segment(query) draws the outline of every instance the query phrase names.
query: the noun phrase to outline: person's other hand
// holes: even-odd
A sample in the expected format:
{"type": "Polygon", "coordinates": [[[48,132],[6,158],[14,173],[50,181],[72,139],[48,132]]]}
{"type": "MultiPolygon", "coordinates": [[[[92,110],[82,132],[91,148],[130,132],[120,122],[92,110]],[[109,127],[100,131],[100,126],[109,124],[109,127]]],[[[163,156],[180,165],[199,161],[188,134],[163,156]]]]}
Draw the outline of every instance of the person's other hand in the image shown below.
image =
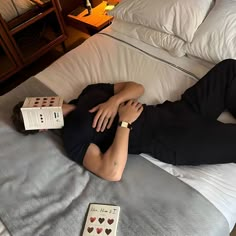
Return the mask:
{"type": "Polygon", "coordinates": [[[96,112],[96,114],[93,120],[92,128],[93,127],[94,129],[95,127],[97,132],[102,132],[107,128],[108,130],[111,126],[118,111],[119,104],[118,104],[116,100],[111,97],[110,99],[105,102],[98,105],[89,110],[90,113],[96,112]]]}
{"type": "Polygon", "coordinates": [[[119,107],[118,111],[119,115],[119,120],[121,121],[125,121],[131,124],[139,117],[143,110],[143,105],[137,101],[135,100],[130,100],[126,103],[122,103],[119,107]]]}

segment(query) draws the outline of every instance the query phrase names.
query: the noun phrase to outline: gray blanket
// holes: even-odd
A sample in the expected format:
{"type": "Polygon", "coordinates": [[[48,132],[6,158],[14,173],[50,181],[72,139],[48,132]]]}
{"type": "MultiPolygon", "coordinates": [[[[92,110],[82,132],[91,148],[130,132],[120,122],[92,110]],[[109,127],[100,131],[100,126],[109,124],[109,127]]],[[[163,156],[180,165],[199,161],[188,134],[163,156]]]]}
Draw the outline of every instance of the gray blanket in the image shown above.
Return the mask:
{"type": "Polygon", "coordinates": [[[88,172],[81,167],[66,158],[62,145],[59,133],[53,132],[42,133],[32,136],[23,136],[15,132],[10,121],[10,114],[13,105],[26,96],[54,95],[54,93],[34,79],[30,79],[14,91],[0,98],[0,151],[0,218],[13,236],[76,236],[81,235],[89,203],[102,203],[119,205],[121,210],[118,228],[118,236],[197,236],[222,236],[229,235],[229,230],[227,222],[220,212],[206,199],[196,191],[181,181],[144,159],[138,155],[130,155],[127,164],[122,181],[114,183],[103,180],[88,172]]]}

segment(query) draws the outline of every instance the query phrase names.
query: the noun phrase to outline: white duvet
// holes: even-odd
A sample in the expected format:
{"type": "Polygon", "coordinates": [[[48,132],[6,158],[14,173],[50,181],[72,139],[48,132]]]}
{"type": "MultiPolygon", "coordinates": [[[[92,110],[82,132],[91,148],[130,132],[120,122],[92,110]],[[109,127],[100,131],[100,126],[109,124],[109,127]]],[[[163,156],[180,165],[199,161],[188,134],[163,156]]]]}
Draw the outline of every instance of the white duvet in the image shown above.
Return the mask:
{"type": "MultiPolygon", "coordinates": [[[[185,57],[177,58],[170,56],[167,52],[163,50],[144,43],[138,40],[122,34],[113,30],[109,27],[100,34],[95,35],[79,47],[66,54],[35,77],[48,86],[67,101],[77,97],[85,86],[92,83],[106,82],[114,83],[120,81],[136,81],[143,84],[145,88],[145,94],[140,100],[141,102],[151,104],[159,103],[167,100],[173,100],[178,99],[183,91],[192,85],[208,71],[214,65],[197,60],[185,57]]],[[[184,166],[178,167],[160,162],[145,154],[141,154],[146,158],[194,188],[207,198],[224,215],[228,222],[232,231],[236,221],[236,164],[213,165],[197,166],[198,167],[184,166]]],[[[226,122],[236,122],[229,114],[224,113],[221,118],[226,122]]]]}

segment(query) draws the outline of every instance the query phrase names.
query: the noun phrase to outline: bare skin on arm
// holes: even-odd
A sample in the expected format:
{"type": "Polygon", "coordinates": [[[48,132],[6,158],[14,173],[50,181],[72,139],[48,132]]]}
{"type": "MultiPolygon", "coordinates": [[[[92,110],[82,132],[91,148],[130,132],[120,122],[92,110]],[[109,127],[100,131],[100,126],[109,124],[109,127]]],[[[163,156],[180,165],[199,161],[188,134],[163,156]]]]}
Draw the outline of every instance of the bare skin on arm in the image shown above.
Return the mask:
{"type": "MultiPolygon", "coordinates": [[[[143,110],[142,104],[132,99],[135,99],[139,97],[143,94],[144,90],[143,86],[132,82],[122,83],[115,84],[114,89],[115,95],[108,100],[107,102],[100,104],[96,107],[91,109],[90,112],[97,112],[94,119],[93,123],[93,127],[98,131],[102,131],[106,128],[110,128],[113,121],[118,111],[119,117],[119,121],[125,121],[131,124],[139,117],[143,110]],[[106,120],[105,117],[109,117],[109,121],[106,120]],[[123,102],[128,101],[126,104],[123,102]]],[[[105,153],[102,153],[99,147],[92,143],[89,146],[84,157],[83,166],[88,170],[100,177],[107,180],[112,181],[119,181],[121,178],[126,164],[128,153],[128,145],[130,129],[121,127],[117,127],[116,133],[112,144],[105,153]]]]}
{"type": "MultiPolygon", "coordinates": [[[[128,153],[128,145],[130,129],[121,127],[117,127],[117,130],[112,144],[105,153],[102,153],[97,145],[93,144],[90,144],[85,155],[83,163],[84,167],[93,173],[104,179],[111,181],[119,181],[121,178],[126,164],[128,153]]],[[[137,119],[143,110],[143,105],[135,101],[131,100],[126,104],[121,104],[118,111],[119,113],[119,121],[125,121],[131,124],[137,119]]]]}
{"type": "Polygon", "coordinates": [[[95,128],[97,132],[102,132],[107,128],[109,129],[111,126],[118,111],[119,105],[131,99],[136,99],[140,97],[144,92],[144,89],[142,85],[134,82],[122,82],[114,85],[114,96],[113,96],[105,102],[98,105],[90,110],[90,112],[96,112],[95,118],[94,118],[92,127],[95,128]]]}

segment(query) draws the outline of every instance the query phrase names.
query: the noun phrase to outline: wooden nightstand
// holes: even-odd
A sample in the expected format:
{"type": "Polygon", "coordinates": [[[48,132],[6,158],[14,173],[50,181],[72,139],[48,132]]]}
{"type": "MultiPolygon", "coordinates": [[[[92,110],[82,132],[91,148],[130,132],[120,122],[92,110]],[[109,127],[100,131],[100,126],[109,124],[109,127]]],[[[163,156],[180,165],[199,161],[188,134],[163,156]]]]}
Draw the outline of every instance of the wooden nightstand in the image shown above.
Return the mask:
{"type": "Polygon", "coordinates": [[[88,10],[81,7],[78,8],[73,11],[68,15],[67,16],[68,23],[75,27],[85,27],[89,32],[89,33],[93,34],[99,31],[109,25],[112,21],[113,17],[106,14],[105,8],[107,5],[107,1],[103,1],[102,3],[92,9],[92,13],[88,16],[88,10]]]}

